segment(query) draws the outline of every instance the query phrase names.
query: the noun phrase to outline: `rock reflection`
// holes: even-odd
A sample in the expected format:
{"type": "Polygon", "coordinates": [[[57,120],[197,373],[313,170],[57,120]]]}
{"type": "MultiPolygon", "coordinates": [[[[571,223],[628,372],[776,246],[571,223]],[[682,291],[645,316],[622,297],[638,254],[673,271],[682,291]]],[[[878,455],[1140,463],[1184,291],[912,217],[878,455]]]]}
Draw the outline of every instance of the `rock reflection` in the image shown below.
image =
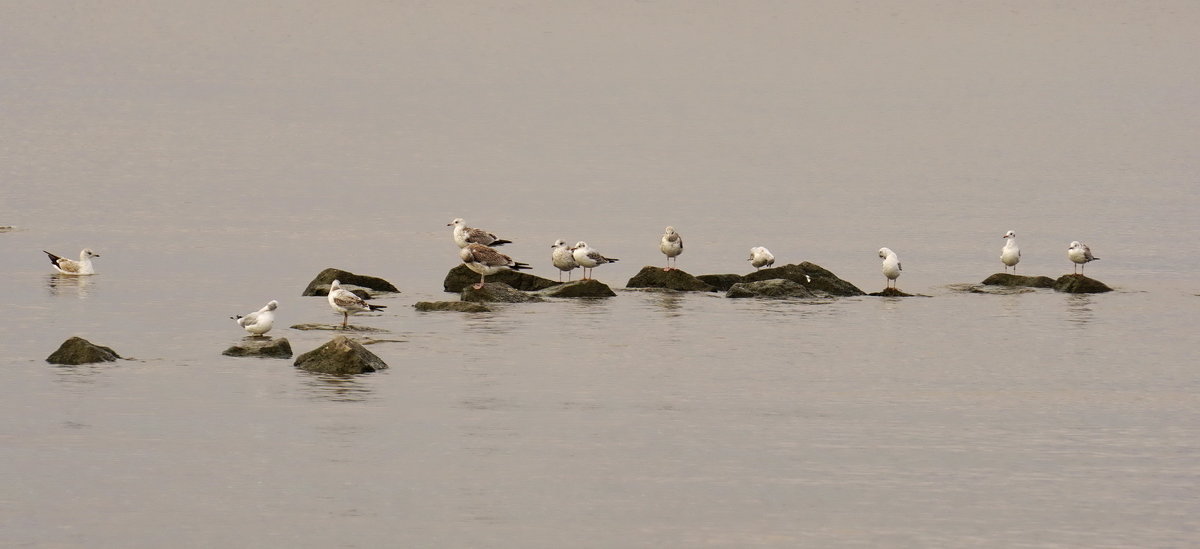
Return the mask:
{"type": "Polygon", "coordinates": [[[682,316],[681,312],[683,304],[683,295],[675,292],[662,292],[653,294],[651,300],[668,317],[672,318],[682,316]]]}
{"type": "Polygon", "coordinates": [[[71,276],[54,273],[47,275],[47,280],[46,287],[50,294],[56,296],[62,295],[73,296],[82,299],[89,297],[95,289],[92,276],[71,276]]]}
{"type": "Polygon", "coordinates": [[[373,394],[373,389],[368,385],[360,381],[357,376],[342,376],[309,372],[297,369],[298,373],[303,375],[308,394],[311,398],[339,402],[366,402],[373,394]]]}
{"type": "Polygon", "coordinates": [[[1091,307],[1092,303],[1092,298],[1091,294],[1071,294],[1067,297],[1068,317],[1068,321],[1073,323],[1082,327],[1092,321],[1094,313],[1091,307]]]}

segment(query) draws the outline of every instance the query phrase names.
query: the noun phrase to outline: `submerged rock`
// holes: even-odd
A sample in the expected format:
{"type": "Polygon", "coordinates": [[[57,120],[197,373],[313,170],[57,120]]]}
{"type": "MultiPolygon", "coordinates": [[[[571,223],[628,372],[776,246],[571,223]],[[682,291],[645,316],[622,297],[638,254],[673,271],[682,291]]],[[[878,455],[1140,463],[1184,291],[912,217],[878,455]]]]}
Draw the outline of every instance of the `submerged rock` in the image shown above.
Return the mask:
{"type": "Polygon", "coordinates": [[[96,345],[80,337],[71,337],[45,360],[51,364],[77,365],[101,362],[110,362],[122,358],[112,348],[96,345]]]}
{"type": "MultiPolygon", "coordinates": [[[[363,275],[359,275],[338,269],[328,268],[319,273],[309,284],[301,296],[328,296],[329,287],[334,280],[338,280],[341,284],[357,286],[381,292],[400,292],[397,288],[389,282],[381,278],[363,275]]],[[[359,294],[356,290],[354,293],[365,299],[371,297],[368,293],[359,294]]]]}
{"type": "Polygon", "coordinates": [[[540,296],[566,298],[589,298],[612,297],[617,295],[608,285],[593,279],[563,283],[539,292],[540,296]]]}
{"type": "Polygon", "coordinates": [[[449,301],[429,302],[422,301],[414,304],[414,308],[419,311],[425,312],[436,311],[446,311],[469,312],[473,313],[482,312],[489,312],[492,310],[478,302],[449,301]]]}
{"type": "Polygon", "coordinates": [[[514,303],[537,302],[544,301],[541,297],[518,290],[502,282],[487,282],[481,289],[475,289],[473,285],[466,286],[461,292],[461,300],[465,302],[491,302],[514,303]]]}
{"type": "Polygon", "coordinates": [[[291,358],[293,354],[289,341],[285,338],[267,338],[247,337],[239,344],[230,347],[221,353],[226,356],[243,357],[250,356],[268,358],[291,358]]]}
{"type": "Polygon", "coordinates": [[[319,324],[313,323],[299,324],[290,326],[291,329],[306,331],[332,331],[355,332],[362,332],[366,333],[371,332],[387,332],[388,330],[379,328],[375,328],[367,326],[353,325],[349,325],[343,329],[340,323],[330,324],[319,324]]]}
{"type": "Polygon", "coordinates": [[[320,347],[300,355],[293,364],[297,367],[314,372],[339,375],[359,374],[384,369],[389,367],[383,360],[357,342],[345,336],[337,336],[320,347]]]}
{"type": "Polygon", "coordinates": [[[650,266],[645,266],[625,284],[627,288],[661,288],[682,291],[699,291],[716,292],[717,288],[684,271],[677,269],[665,271],[660,267],[650,266]]]}
{"type": "Polygon", "coordinates": [[[802,285],[793,281],[784,279],[773,279],[760,281],[735,283],[728,291],[725,297],[732,298],[761,297],[779,298],[790,297],[807,298],[818,297],[814,293],[802,285]]]}
{"type": "MultiPolygon", "coordinates": [[[[560,284],[560,282],[517,271],[506,270],[496,274],[487,276],[487,282],[501,282],[515,289],[523,291],[539,291],[560,284]]],[[[443,283],[444,291],[454,293],[462,292],[464,288],[474,285],[480,281],[480,275],[471,270],[462,263],[448,271],[443,283]]]]}
{"type": "Polygon", "coordinates": [[[1070,293],[1102,293],[1112,291],[1112,288],[1097,280],[1089,278],[1081,274],[1068,274],[1060,277],[1056,280],[1053,287],[1056,291],[1070,293]]]}
{"type": "Polygon", "coordinates": [[[1044,276],[1023,276],[1005,273],[994,273],[981,282],[985,285],[1010,286],[1015,286],[1039,288],[1053,288],[1055,285],[1055,280],[1044,276]]]}

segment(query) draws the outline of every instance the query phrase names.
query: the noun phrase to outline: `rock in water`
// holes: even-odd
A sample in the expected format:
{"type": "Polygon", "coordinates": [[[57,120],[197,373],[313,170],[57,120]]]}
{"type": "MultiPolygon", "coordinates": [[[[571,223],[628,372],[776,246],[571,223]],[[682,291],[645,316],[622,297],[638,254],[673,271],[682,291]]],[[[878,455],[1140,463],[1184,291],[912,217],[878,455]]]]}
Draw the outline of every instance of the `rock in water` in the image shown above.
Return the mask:
{"type": "Polygon", "coordinates": [[[866,294],[870,296],[883,297],[914,297],[914,294],[908,294],[897,289],[889,287],[881,291],[868,294],[866,294]]]}
{"type": "Polygon", "coordinates": [[[318,348],[300,355],[294,362],[294,366],[313,372],[340,375],[358,374],[377,371],[388,367],[384,361],[357,342],[345,336],[337,336],[318,348]]]}
{"type": "MultiPolygon", "coordinates": [[[[539,291],[560,284],[560,282],[517,271],[505,270],[496,274],[488,275],[488,283],[495,282],[501,282],[515,289],[523,291],[539,291]]],[[[454,293],[462,292],[466,287],[474,285],[480,281],[480,275],[471,270],[462,263],[448,271],[443,283],[444,291],[454,293]]]]}
{"type": "Polygon", "coordinates": [[[1018,287],[1051,288],[1055,287],[1055,280],[1048,277],[1042,276],[1023,276],[1006,273],[996,273],[983,280],[982,284],[986,285],[1009,286],[1018,287]]]}
{"type": "Polygon", "coordinates": [[[101,362],[110,362],[122,358],[112,348],[96,345],[80,337],[71,337],[45,360],[51,364],[77,365],[101,362]]]}
{"type": "Polygon", "coordinates": [[[503,282],[488,282],[480,289],[475,289],[473,285],[469,285],[462,290],[461,300],[465,302],[496,302],[509,303],[542,302],[542,298],[513,288],[503,282]]]}
{"type": "Polygon", "coordinates": [[[1089,278],[1080,274],[1068,274],[1060,277],[1054,282],[1054,288],[1056,291],[1069,293],[1102,293],[1112,291],[1112,288],[1097,280],[1089,278]]]}
{"type": "Polygon", "coordinates": [[[645,266],[633,277],[627,283],[626,288],[658,288],[682,291],[700,291],[714,292],[718,289],[700,280],[696,277],[679,269],[672,269],[665,272],[661,267],[645,266]]]}
{"type": "Polygon", "coordinates": [[[725,296],[729,298],[762,297],[780,298],[789,297],[808,298],[817,297],[814,293],[802,285],[790,280],[782,279],[771,279],[762,281],[738,283],[733,285],[725,296]]]}
{"type": "Polygon", "coordinates": [[[302,294],[302,296],[327,296],[329,287],[334,280],[339,280],[341,284],[357,286],[377,291],[399,293],[398,289],[389,282],[381,278],[356,274],[333,268],[327,268],[320,273],[311,281],[302,294]]]}
{"type": "Polygon", "coordinates": [[[221,353],[227,356],[241,357],[250,356],[268,358],[291,358],[293,354],[289,341],[285,338],[274,339],[270,338],[257,338],[252,337],[244,339],[242,343],[232,346],[221,353]]]}
{"type": "Polygon", "coordinates": [[[422,312],[439,311],[478,312],[489,312],[492,310],[479,303],[474,302],[452,301],[426,302],[422,301],[413,305],[415,309],[422,312]]]}
{"type": "Polygon", "coordinates": [[[865,295],[865,292],[818,265],[806,261],[799,264],[791,264],[773,268],[763,269],[750,273],[742,277],[742,282],[751,282],[774,279],[787,279],[802,285],[811,290],[819,290],[834,296],[841,296],[845,297],[865,295]]]}
{"type": "Polygon", "coordinates": [[[733,285],[742,282],[743,276],[736,274],[709,274],[707,275],[697,275],[697,279],[715,288],[720,291],[727,291],[731,289],[733,285]]]}
{"type": "Polygon", "coordinates": [[[549,288],[540,292],[540,295],[548,297],[569,298],[589,298],[612,297],[617,295],[610,287],[603,283],[593,279],[563,283],[549,288]]]}

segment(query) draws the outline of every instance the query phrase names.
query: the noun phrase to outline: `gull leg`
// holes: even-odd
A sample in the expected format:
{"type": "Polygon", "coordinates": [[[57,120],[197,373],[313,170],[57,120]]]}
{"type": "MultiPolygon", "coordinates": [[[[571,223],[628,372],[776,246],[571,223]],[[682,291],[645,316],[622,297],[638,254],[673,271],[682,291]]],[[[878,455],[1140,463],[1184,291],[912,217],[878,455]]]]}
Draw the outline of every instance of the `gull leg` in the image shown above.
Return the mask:
{"type": "Polygon", "coordinates": [[[344,313],[344,321],[342,326],[343,330],[347,328],[348,318],[348,312],[344,313]]]}

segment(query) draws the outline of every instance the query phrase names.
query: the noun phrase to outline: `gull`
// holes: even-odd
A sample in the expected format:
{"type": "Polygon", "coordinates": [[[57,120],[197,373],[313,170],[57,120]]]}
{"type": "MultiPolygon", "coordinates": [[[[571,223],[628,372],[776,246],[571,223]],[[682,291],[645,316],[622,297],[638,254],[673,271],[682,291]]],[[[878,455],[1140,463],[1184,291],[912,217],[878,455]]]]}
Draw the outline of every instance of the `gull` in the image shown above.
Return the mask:
{"type": "Polygon", "coordinates": [[[233,317],[239,326],[243,327],[246,331],[255,336],[261,336],[272,329],[274,320],[274,312],[278,306],[277,301],[273,300],[256,312],[250,313],[244,316],[240,315],[233,317]]]}
{"type": "Polygon", "coordinates": [[[1020,251],[1015,239],[1015,232],[1010,230],[1002,237],[1007,240],[1002,249],[1001,260],[1005,266],[1005,273],[1008,267],[1013,267],[1015,275],[1016,267],[1020,260],[1020,251]]]}
{"type": "Polygon", "coordinates": [[[80,257],[79,261],[70,260],[45,251],[48,256],[51,263],[58,272],[65,275],[89,275],[96,274],[90,258],[101,257],[89,248],[85,248],[80,253],[80,257]]]}
{"type": "Polygon", "coordinates": [[[1068,258],[1077,266],[1076,274],[1082,274],[1083,266],[1090,261],[1099,260],[1100,258],[1094,256],[1088,246],[1078,241],[1072,241],[1067,252],[1068,258]]]}
{"type": "Polygon", "coordinates": [[[767,248],[759,246],[750,249],[750,256],[748,259],[757,270],[764,266],[771,267],[776,259],[767,248]]]}
{"type": "Polygon", "coordinates": [[[456,243],[460,248],[464,248],[469,244],[473,243],[488,246],[499,246],[510,243],[511,241],[498,238],[496,235],[481,229],[467,227],[462,218],[456,218],[446,226],[454,226],[453,237],[456,243]]]}
{"type": "Polygon", "coordinates": [[[588,280],[588,271],[601,264],[619,261],[618,259],[605,257],[597,251],[592,248],[584,241],[579,241],[575,246],[571,248],[574,259],[584,270],[584,280],[588,280]]]}
{"type": "Polygon", "coordinates": [[[334,280],[331,284],[327,298],[330,305],[335,311],[344,314],[343,329],[347,328],[348,318],[349,314],[354,314],[365,311],[377,311],[387,307],[385,306],[370,304],[355,294],[341,287],[340,281],[334,280]]]}
{"type": "Polygon", "coordinates": [[[667,257],[667,265],[664,269],[665,272],[671,270],[672,260],[683,252],[683,242],[681,237],[672,226],[667,226],[660,242],[660,249],[667,257]]]}
{"type": "Polygon", "coordinates": [[[459,254],[461,260],[471,270],[481,275],[480,282],[474,285],[474,289],[481,289],[484,285],[486,276],[506,270],[518,270],[531,268],[528,264],[514,261],[512,258],[484,245],[471,243],[465,247],[461,248],[459,254]]]}
{"type": "Polygon", "coordinates": [[[900,276],[902,269],[900,261],[896,253],[885,247],[879,250],[878,254],[883,260],[881,268],[882,272],[887,278],[889,282],[889,287],[895,288],[894,281],[900,276]]]}
{"type": "Polygon", "coordinates": [[[567,272],[569,282],[572,270],[580,266],[574,259],[572,251],[561,238],[555,241],[552,247],[552,262],[554,266],[560,270],[559,276],[561,281],[562,272],[567,272]]]}

